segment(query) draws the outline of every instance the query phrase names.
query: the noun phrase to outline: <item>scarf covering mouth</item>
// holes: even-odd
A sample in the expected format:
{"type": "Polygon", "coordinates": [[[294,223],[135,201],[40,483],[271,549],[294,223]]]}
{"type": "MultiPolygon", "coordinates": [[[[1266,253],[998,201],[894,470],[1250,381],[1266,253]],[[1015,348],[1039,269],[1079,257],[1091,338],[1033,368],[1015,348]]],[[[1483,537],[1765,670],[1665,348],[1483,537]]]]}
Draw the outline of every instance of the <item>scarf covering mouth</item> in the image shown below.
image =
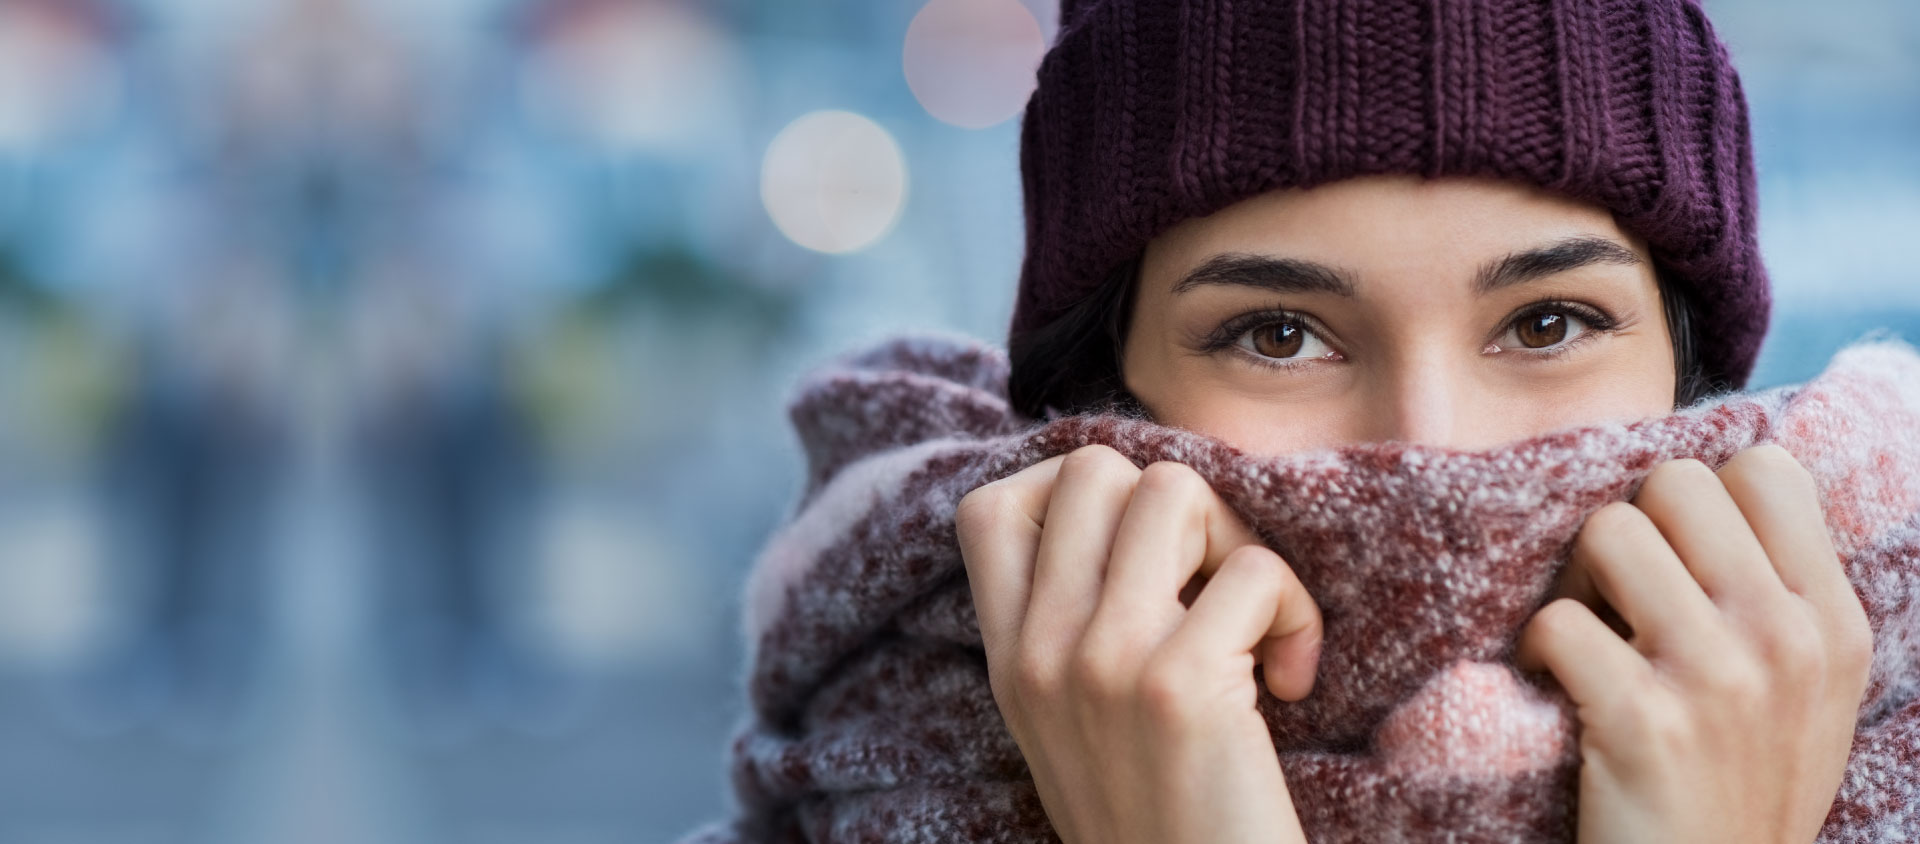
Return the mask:
{"type": "Polygon", "coordinates": [[[1255,668],[1259,704],[1309,842],[1572,842],[1579,767],[1576,711],[1554,681],[1513,667],[1513,646],[1526,621],[1547,600],[1584,518],[1607,503],[1629,499],[1657,463],[1692,456],[1717,469],[1743,448],[1772,441],[1784,447],[1815,476],[1833,543],[1871,621],[1876,646],[1845,778],[1817,841],[1828,844],[1920,840],[1920,354],[1899,341],[1861,342],[1839,352],[1820,375],[1802,384],[1723,396],[1659,418],[1567,429],[1476,452],[1388,442],[1256,458],[1204,435],[1107,413],[1033,421],[1009,409],[1005,353],[965,337],[898,337],[830,362],[803,381],[788,407],[809,461],[804,488],[790,517],[765,545],[747,581],[743,614],[750,709],[729,748],[736,814],[688,833],[682,842],[1058,842],[993,696],[952,515],[971,489],[1085,444],[1104,443],[1143,466],[1162,459],[1189,464],[1292,566],[1324,615],[1324,648],[1313,693],[1293,704],[1274,698],[1255,668]]]}

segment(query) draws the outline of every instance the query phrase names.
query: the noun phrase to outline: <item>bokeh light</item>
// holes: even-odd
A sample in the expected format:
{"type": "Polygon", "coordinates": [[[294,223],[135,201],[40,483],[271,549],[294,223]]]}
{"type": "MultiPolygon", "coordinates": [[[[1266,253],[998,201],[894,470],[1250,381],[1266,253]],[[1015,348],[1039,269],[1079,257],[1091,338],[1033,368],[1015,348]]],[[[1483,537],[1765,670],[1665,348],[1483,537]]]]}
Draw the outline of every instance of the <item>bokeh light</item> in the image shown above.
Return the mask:
{"type": "Polygon", "coordinates": [[[1046,47],[1040,24],[1019,0],[932,0],[915,15],[907,30],[903,56],[904,71],[910,88],[923,107],[937,119],[963,128],[978,129],[995,125],[1021,112],[1036,84],[1035,73],[1046,47]]]}
{"type": "Polygon", "coordinates": [[[85,655],[100,639],[110,621],[107,613],[106,570],[103,541],[82,502],[72,495],[52,496],[21,512],[0,515],[0,528],[8,538],[5,551],[0,553],[0,656],[13,663],[44,664],[85,655]]]}
{"type": "Polygon", "coordinates": [[[635,659],[663,659],[698,644],[693,639],[700,628],[690,616],[698,610],[686,570],[689,557],[649,520],[613,507],[560,499],[545,512],[535,555],[537,563],[530,587],[529,620],[551,651],[574,664],[608,666],[635,659]]]}
{"type": "Polygon", "coordinates": [[[0,2],[0,149],[34,147],[108,117],[118,104],[120,92],[101,22],[76,3],[69,8],[56,4],[0,2]]]}
{"type": "Polygon", "coordinates": [[[725,119],[725,109],[737,107],[745,73],[728,37],[692,10],[668,3],[583,2],[563,5],[538,24],[533,45],[524,62],[521,93],[526,108],[540,122],[575,130],[611,148],[654,152],[697,152],[705,136],[725,119]]]}
{"type": "Polygon", "coordinates": [[[899,146],[886,130],[864,116],[841,110],[824,110],[803,115],[781,130],[766,150],[761,177],[761,198],[778,229],[798,245],[825,253],[846,253],[860,250],[879,240],[891,228],[905,201],[908,172],[899,146]]]}

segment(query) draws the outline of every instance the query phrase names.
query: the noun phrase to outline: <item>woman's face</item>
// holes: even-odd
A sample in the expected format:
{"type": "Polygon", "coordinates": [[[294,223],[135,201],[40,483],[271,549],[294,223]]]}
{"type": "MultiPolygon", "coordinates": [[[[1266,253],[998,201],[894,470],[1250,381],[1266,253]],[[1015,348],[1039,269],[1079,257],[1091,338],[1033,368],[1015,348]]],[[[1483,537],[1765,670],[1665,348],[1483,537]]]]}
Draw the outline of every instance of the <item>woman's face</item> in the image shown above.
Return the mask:
{"type": "Polygon", "coordinates": [[[1212,215],[1184,221],[1152,241],[1145,250],[1122,365],[1125,383],[1157,422],[1209,434],[1251,453],[1267,455],[1368,441],[1395,440],[1466,449],[1490,446],[1559,428],[1608,420],[1629,421],[1670,412],[1676,387],[1675,365],[1654,270],[1644,243],[1622,231],[1608,211],[1527,185],[1483,179],[1367,176],[1302,190],[1275,191],[1239,202],[1212,215]]]}

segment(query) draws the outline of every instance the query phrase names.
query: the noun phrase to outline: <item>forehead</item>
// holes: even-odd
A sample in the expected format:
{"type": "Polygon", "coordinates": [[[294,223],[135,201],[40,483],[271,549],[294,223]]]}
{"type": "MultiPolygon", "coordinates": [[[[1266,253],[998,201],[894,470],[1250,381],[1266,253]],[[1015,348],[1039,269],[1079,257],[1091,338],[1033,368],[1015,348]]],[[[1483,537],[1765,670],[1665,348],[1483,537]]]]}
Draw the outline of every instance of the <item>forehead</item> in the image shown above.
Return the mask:
{"type": "Polygon", "coordinates": [[[1646,259],[1644,243],[1622,230],[1608,209],[1519,182],[1469,177],[1426,179],[1402,174],[1352,178],[1307,189],[1277,190],[1245,199],[1208,216],[1187,219],[1150,241],[1143,256],[1142,277],[1170,286],[1179,276],[1218,253],[1237,252],[1282,256],[1338,266],[1360,279],[1444,275],[1465,281],[1488,259],[1570,236],[1595,235],[1619,241],[1646,259]]]}

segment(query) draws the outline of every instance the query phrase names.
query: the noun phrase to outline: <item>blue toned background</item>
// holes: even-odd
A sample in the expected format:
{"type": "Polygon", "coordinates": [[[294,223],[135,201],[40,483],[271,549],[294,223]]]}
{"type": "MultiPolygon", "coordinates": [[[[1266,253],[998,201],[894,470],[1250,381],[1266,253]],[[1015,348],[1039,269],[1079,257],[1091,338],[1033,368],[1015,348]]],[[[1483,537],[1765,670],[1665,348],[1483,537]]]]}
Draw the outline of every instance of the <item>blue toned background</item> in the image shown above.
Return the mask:
{"type": "MultiPolygon", "coordinates": [[[[782,414],[786,392],[801,371],[866,338],[920,328],[1002,337],[1022,249],[1016,118],[1055,20],[1047,0],[0,0],[0,842],[275,844],[666,841],[727,809],[724,744],[742,709],[737,595],[744,570],[797,491],[801,461],[782,414]]],[[[1754,386],[1805,380],[1843,343],[1879,327],[1920,341],[1920,8],[1907,0],[1711,0],[1708,8],[1742,71],[1755,120],[1764,248],[1776,285],[1775,321],[1754,386]]]]}

